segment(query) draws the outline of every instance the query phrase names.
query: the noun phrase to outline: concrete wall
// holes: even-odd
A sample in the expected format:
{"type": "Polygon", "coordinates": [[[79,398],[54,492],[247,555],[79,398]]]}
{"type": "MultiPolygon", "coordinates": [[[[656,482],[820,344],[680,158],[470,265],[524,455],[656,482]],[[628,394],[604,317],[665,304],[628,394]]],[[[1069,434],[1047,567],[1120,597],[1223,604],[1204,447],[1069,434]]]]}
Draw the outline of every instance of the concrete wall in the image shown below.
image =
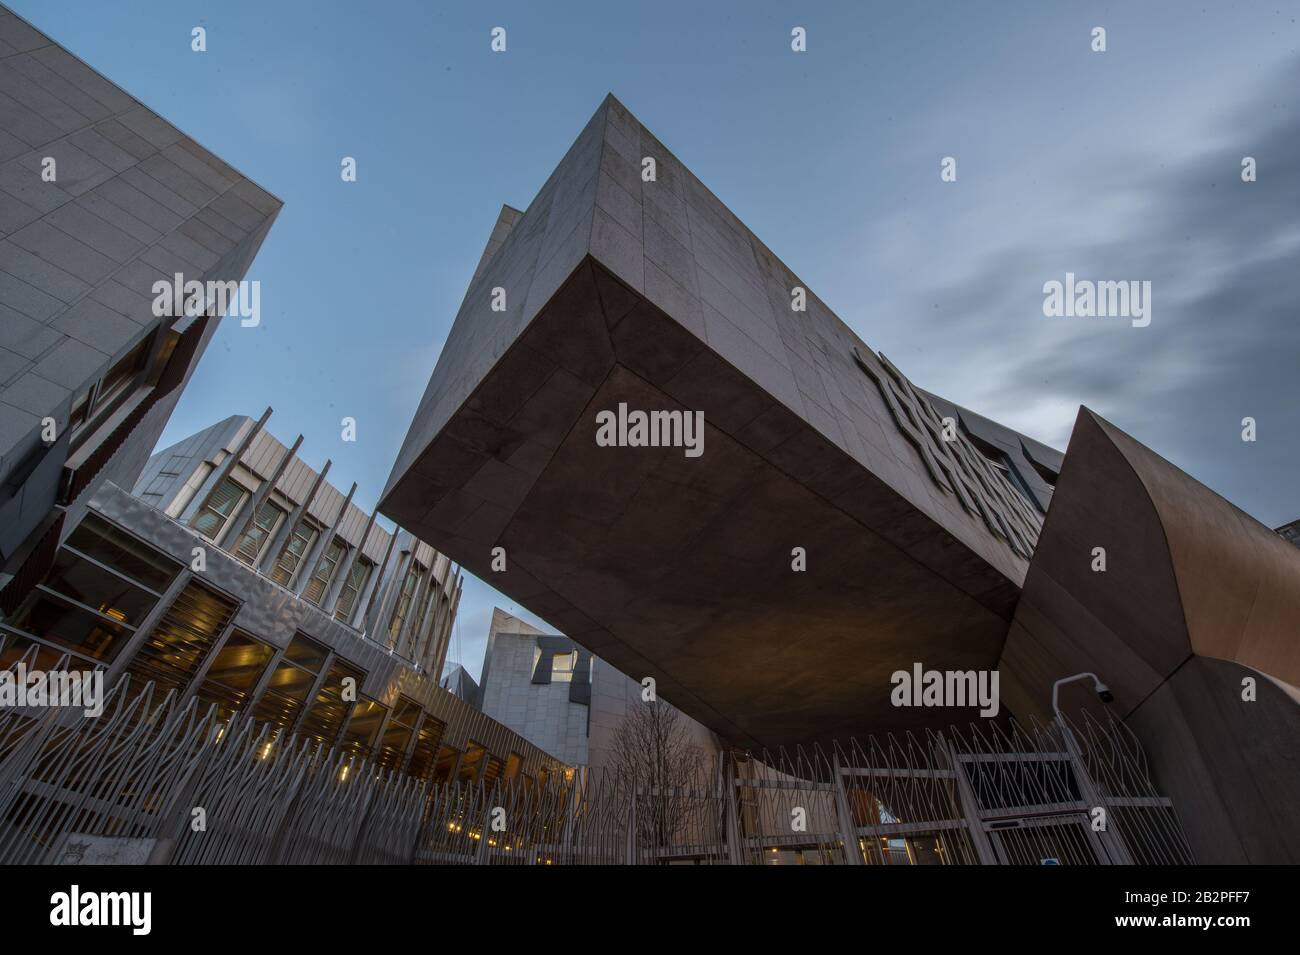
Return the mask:
{"type": "MultiPolygon", "coordinates": [[[[176,328],[188,322],[153,315],[154,283],[181,273],[186,280],[242,280],[282,203],[7,9],[0,6],[0,501],[7,523],[0,550],[6,558],[54,505],[55,480],[66,455],[83,457],[108,439],[114,422],[47,449],[40,438],[41,420],[52,417],[63,434],[73,401],[120,359],[165,324],[176,328]],[[34,461],[57,453],[57,467],[38,467],[34,481],[23,476],[34,461]],[[52,167],[52,182],[42,174],[52,167]]],[[[216,325],[209,323],[178,387],[152,407],[121,442],[113,456],[70,510],[64,528],[75,526],[88,495],[103,481],[131,484],[148,455],[216,325]]]]}

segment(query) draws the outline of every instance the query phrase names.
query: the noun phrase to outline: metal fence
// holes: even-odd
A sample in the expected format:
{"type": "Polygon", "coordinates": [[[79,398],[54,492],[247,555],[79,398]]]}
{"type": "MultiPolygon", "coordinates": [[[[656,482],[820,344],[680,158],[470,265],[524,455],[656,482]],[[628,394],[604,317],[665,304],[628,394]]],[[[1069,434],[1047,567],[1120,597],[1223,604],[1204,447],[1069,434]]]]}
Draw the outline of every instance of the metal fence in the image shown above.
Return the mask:
{"type": "MultiPolygon", "coordinates": [[[[728,754],[710,764],[694,787],[657,787],[650,781],[579,769],[537,783],[527,778],[434,782],[383,769],[373,761],[308,740],[280,736],[241,713],[224,722],[213,708],[122,679],[109,690],[104,713],[95,719],[65,708],[0,709],[0,864],[123,861],[187,864],[339,863],[401,864],[1161,864],[1193,861],[1170,802],[1154,790],[1140,745],[1124,725],[1084,719],[1075,725],[982,725],[771,753],[728,754]]],[[[22,662],[35,666],[35,647],[22,662]]]]}

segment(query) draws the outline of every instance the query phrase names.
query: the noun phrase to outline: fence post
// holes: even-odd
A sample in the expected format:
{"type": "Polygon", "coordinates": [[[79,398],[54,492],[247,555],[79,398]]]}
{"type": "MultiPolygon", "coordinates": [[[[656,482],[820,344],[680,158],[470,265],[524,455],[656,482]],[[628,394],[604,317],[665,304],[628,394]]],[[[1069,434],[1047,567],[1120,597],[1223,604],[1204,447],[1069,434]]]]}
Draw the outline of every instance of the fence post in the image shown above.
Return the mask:
{"type": "Polygon", "coordinates": [[[735,762],[732,754],[725,754],[723,758],[722,782],[725,790],[727,842],[729,861],[730,865],[742,865],[741,842],[736,790],[735,762]]]}
{"type": "Polygon", "coordinates": [[[1121,865],[1132,865],[1133,861],[1121,836],[1111,825],[1110,813],[1084,764],[1083,755],[1073,732],[1059,712],[1056,717],[1085,808],[1087,832],[1095,852],[1100,856],[1099,862],[1121,865]],[[1092,828],[1091,808],[1101,807],[1106,813],[1106,829],[1099,831],[1092,828]]]}
{"type": "Polygon", "coordinates": [[[846,863],[852,865],[860,865],[864,864],[862,851],[847,799],[838,749],[833,754],[832,764],[834,779],[834,790],[837,814],[846,863]]]}
{"type": "Polygon", "coordinates": [[[947,741],[941,733],[937,735],[940,749],[954,774],[960,804],[977,858],[981,865],[995,865],[999,862],[980,818],[976,798],[955,751],[947,741]]]}

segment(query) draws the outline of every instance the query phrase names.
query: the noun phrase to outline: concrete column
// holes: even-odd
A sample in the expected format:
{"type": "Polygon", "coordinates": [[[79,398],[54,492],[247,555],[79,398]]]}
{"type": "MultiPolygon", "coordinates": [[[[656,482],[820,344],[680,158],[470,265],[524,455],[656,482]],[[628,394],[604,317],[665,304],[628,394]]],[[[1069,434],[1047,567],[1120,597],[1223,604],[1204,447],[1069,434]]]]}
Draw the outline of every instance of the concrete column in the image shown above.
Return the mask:
{"type": "Polygon", "coordinates": [[[844,848],[845,860],[848,865],[863,865],[863,860],[859,840],[847,798],[838,750],[833,755],[832,765],[834,777],[834,790],[837,816],[844,848]]]}
{"type": "MultiPolygon", "coordinates": [[[[374,581],[370,589],[365,611],[362,617],[362,632],[369,635],[376,642],[384,642],[380,640],[375,640],[375,622],[371,616],[375,609],[376,602],[385,587],[385,576],[395,545],[397,537],[397,528],[390,536],[389,543],[383,559],[377,568],[374,581]]],[[[382,610],[382,598],[379,603],[382,610]]]]}

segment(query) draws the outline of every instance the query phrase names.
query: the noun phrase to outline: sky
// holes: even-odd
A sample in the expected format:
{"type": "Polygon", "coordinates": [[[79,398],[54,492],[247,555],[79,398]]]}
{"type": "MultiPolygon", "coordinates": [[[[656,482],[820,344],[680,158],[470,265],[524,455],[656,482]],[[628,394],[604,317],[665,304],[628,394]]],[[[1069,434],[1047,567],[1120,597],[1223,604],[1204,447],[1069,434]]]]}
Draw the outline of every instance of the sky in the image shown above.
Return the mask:
{"type": "MultiPolygon", "coordinates": [[[[357,504],[374,507],[502,202],[524,209],[607,93],[611,91],[872,347],[887,354],[916,384],[1064,450],[1080,404],[1085,404],[1271,527],[1300,514],[1300,2],[1019,3],[729,2],[268,2],[264,0],[5,0],[19,14],[286,203],[247,277],[261,282],[261,326],[224,321],[159,441],[162,447],[230,415],[275,410],[268,429],[286,443],[303,433],[302,457],[343,486],[358,481],[357,504]],[[1044,316],[1043,285],[1070,272],[1082,279],[1151,281],[1151,323],[1044,316]],[[341,441],[342,417],[357,419],[357,441],[341,441]],[[343,156],[357,159],[357,182],[339,176],[343,156]],[[793,27],[807,30],[807,52],[791,51],[793,27]],[[506,52],[490,50],[492,28],[506,28],[506,52]],[[191,50],[193,27],[207,30],[207,52],[191,50]],[[1241,181],[1245,156],[1256,159],[1257,181],[1241,181]],[[943,157],[956,159],[956,181],[941,180],[943,157]],[[1256,419],[1256,441],[1242,441],[1242,418],[1256,419]],[[1093,51],[1093,28],[1106,29],[1106,52],[1093,51]]],[[[513,601],[468,575],[451,655],[477,675],[494,604],[549,629],[513,601]]]]}

